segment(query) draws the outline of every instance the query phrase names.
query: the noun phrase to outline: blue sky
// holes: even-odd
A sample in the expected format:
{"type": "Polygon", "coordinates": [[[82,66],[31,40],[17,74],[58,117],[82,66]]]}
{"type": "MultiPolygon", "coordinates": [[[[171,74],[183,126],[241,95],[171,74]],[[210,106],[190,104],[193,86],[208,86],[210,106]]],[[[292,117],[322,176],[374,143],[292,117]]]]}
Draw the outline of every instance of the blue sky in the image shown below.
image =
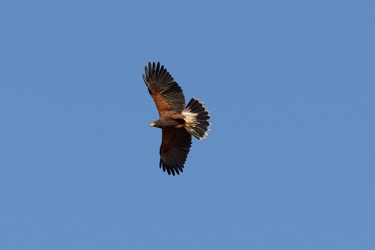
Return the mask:
{"type": "Polygon", "coordinates": [[[0,5],[0,139],[0,249],[375,249],[375,18],[373,1],[133,1],[3,1],[0,5]],[[183,174],[172,178],[158,168],[161,131],[148,125],[159,117],[142,79],[143,67],[150,61],[161,61],[183,89],[186,98],[199,97],[211,112],[213,126],[208,138],[202,141],[194,140],[183,174]]]}

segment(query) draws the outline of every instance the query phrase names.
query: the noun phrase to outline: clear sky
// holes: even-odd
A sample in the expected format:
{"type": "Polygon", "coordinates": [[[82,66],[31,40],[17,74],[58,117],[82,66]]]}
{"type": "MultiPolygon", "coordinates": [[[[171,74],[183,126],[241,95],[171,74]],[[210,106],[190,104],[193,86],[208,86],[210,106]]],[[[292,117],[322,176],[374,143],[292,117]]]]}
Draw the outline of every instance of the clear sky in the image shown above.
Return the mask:
{"type": "Polygon", "coordinates": [[[0,249],[341,249],[375,249],[375,1],[204,1],[1,1],[0,9],[0,249]],[[213,126],[208,138],[202,141],[194,140],[183,174],[171,177],[158,168],[161,131],[148,125],[159,116],[142,78],[144,67],[149,61],[161,61],[184,90],[186,98],[199,97],[211,112],[213,126]]]}

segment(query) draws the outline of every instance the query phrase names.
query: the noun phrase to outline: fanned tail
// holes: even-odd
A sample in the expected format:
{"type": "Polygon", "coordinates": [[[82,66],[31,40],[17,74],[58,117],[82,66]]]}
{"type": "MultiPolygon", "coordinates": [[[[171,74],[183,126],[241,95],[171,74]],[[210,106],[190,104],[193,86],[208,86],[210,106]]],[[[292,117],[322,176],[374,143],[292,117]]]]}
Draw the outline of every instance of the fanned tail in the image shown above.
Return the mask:
{"type": "Polygon", "coordinates": [[[185,129],[192,135],[198,139],[201,140],[207,137],[210,130],[209,127],[212,124],[207,121],[210,117],[209,115],[209,111],[204,107],[204,103],[194,98],[192,98],[186,106],[182,112],[182,113],[186,118],[189,121],[191,121],[191,123],[187,122],[185,125],[185,129]]]}

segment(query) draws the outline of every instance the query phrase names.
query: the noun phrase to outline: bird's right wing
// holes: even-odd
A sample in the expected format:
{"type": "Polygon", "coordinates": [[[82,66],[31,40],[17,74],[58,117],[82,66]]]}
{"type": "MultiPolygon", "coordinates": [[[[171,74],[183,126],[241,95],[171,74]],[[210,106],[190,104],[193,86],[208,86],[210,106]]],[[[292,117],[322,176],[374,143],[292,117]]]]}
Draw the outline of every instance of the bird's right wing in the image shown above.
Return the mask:
{"type": "Polygon", "coordinates": [[[148,88],[149,92],[155,103],[157,107],[160,116],[167,115],[171,115],[177,113],[181,113],[184,107],[185,103],[185,98],[182,90],[180,86],[175,82],[173,78],[165,68],[158,63],[149,63],[145,68],[145,74],[142,75],[145,83],[148,88]]]}

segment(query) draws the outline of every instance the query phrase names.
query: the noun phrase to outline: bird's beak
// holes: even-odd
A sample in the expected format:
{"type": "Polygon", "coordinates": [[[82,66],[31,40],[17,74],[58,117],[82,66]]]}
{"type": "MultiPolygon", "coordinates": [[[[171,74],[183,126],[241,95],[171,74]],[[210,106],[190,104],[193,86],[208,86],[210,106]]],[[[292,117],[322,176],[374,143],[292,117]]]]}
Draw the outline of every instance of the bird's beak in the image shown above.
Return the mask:
{"type": "Polygon", "coordinates": [[[152,127],[154,127],[155,126],[155,122],[153,122],[149,125],[152,127]]]}

